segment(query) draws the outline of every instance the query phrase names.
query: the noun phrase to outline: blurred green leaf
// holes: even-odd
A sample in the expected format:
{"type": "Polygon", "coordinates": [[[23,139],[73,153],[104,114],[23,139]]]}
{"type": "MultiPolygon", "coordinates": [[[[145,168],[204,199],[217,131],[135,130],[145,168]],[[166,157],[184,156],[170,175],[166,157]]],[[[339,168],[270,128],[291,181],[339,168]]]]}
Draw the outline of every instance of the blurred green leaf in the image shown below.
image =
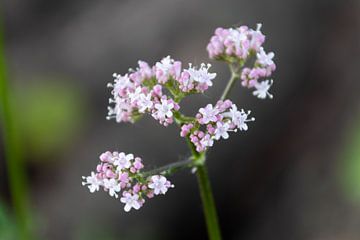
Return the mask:
{"type": "Polygon", "coordinates": [[[56,81],[51,78],[46,81],[39,82],[35,84],[16,89],[16,104],[22,108],[17,110],[17,116],[20,120],[21,133],[26,144],[27,150],[35,157],[32,159],[44,159],[58,153],[71,143],[71,141],[79,132],[84,115],[84,101],[82,96],[76,87],[64,81],[56,81]]]}
{"type": "Polygon", "coordinates": [[[355,125],[349,136],[349,141],[345,149],[344,160],[344,164],[343,171],[341,175],[344,188],[346,195],[351,199],[360,202],[360,125],[355,125]]]}
{"type": "Polygon", "coordinates": [[[13,219],[11,219],[3,203],[0,200],[0,240],[15,240],[16,233],[16,229],[14,224],[13,219]]]}

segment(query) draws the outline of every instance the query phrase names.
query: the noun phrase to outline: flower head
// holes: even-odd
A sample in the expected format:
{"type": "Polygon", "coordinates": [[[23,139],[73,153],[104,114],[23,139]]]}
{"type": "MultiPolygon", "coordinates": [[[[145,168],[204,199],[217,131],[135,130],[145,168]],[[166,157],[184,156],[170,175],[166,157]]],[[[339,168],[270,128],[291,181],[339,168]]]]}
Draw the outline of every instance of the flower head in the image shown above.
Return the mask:
{"type": "Polygon", "coordinates": [[[182,125],[180,135],[183,137],[189,136],[190,140],[196,147],[196,151],[201,152],[205,151],[208,148],[213,146],[214,140],[227,139],[229,138],[229,132],[236,132],[238,129],[242,131],[248,129],[247,122],[256,120],[254,118],[248,119],[249,111],[247,113],[242,109],[239,111],[236,106],[229,100],[220,101],[216,102],[215,106],[209,104],[204,108],[200,108],[194,123],[190,123],[182,125]],[[202,131],[203,126],[206,126],[206,131],[202,131]]]}
{"type": "Polygon", "coordinates": [[[132,154],[127,154],[123,152],[112,152],[108,151],[100,155],[100,162],[96,168],[96,173],[92,172],[90,176],[82,178],[84,179],[82,185],[87,186],[91,192],[98,191],[101,187],[113,197],[118,198],[119,194],[122,194],[120,201],[125,204],[124,210],[128,212],[133,208],[138,209],[142,206],[145,201],[145,197],[152,198],[154,195],[165,194],[169,188],[174,187],[163,175],[155,175],[147,177],[142,175],[140,171],[144,166],[140,157],[136,157],[132,154]]]}
{"type": "Polygon", "coordinates": [[[220,28],[216,29],[213,37],[211,38],[207,48],[210,58],[226,61],[230,64],[238,64],[240,61],[243,65],[249,61],[253,62],[253,67],[245,67],[240,74],[243,86],[249,88],[255,88],[254,95],[261,99],[265,99],[267,97],[272,98],[272,95],[268,93],[269,85],[266,81],[259,83],[260,78],[270,77],[273,72],[277,68],[273,60],[275,54],[272,52],[266,53],[262,45],[265,41],[265,36],[261,31],[262,24],[257,24],[256,30],[246,27],[248,26],[241,26],[237,28],[227,28],[229,29],[220,28]]]}

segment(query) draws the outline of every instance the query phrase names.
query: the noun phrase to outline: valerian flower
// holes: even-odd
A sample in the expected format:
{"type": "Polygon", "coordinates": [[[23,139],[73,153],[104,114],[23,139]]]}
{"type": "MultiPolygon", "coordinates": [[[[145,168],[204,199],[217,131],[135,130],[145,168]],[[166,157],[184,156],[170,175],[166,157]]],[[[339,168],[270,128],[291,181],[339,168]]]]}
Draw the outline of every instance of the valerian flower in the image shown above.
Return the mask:
{"type": "Polygon", "coordinates": [[[124,210],[128,212],[133,208],[137,210],[144,204],[146,197],[150,198],[154,195],[165,194],[169,188],[173,188],[175,186],[163,176],[161,175],[144,176],[140,171],[144,166],[142,163],[141,158],[136,157],[132,154],[126,154],[122,152],[112,152],[108,151],[100,155],[100,162],[97,166],[96,173],[92,172],[90,176],[84,178],[83,185],[88,187],[91,193],[99,190],[101,186],[111,197],[118,198],[120,193],[122,192],[121,202],[125,203],[124,210]]]}
{"type": "Polygon", "coordinates": [[[193,122],[182,125],[180,134],[183,138],[189,136],[190,140],[196,147],[196,151],[200,152],[204,152],[208,148],[213,146],[214,140],[227,139],[229,138],[229,132],[236,132],[237,130],[244,131],[248,130],[247,122],[254,121],[256,118],[248,118],[250,111],[246,112],[242,109],[239,111],[236,106],[229,100],[221,101],[220,99],[215,106],[209,104],[204,108],[200,108],[195,120],[193,122]]]}
{"type": "Polygon", "coordinates": [[[170,187],[175,187],[163,176],[159,175],[155,175],[151,177],[151,181],[148,185],[149,188],[152,189],[153,189],[155,195],[164,194],[167,192],[170,187]]]}
{"type": "Polygon", "coordinates": [[[265,99],[268,95],[269,98],[273,98],[273,95],[268,92],[270,88],[273,83],[273,80],[266,80],[259,83],[256,83],[254,87],[255,87],[256,90],[253,92],[253,96],[254,95],[261,99],[265,99]]]}
{"type": "MultiPolygon", "coordinates": [[[[143,61],[138,61],[138,66],[124,74],[113,73],[113,82],[108,84],[111,89],[107,119],[114,119],[118,122],[135,122],[146,113],[165,127],[176,122],[180,128],[180,136],[186,138],[191,146],[194,156],[202,156],[217,141],[230,138],[230,132],[247,131],[249,122],[256,120],[248,115],[252,112],[239,109],[230,99],[217,101],[215,105],[210,103],[200,108],[194,117],[186,116],[180,112],[180,104],[183,98],[191,94],[202,94],[212,86],[217,74],[209,71],[212,64],[201,63],[199,67],[189,63],[187,69],[182,69],[183,63],[168,56],[151,65],[143,61]]],[[[261,31],[262,24],[257,24],[256,30],[245,26],[230,28],[217,28],[206,48],[210,58],[226,62],[230,67],[233,75],[226,89],[230,90],[234,81],[240,79],[242,86],[253,90],[252,94],[260,99],[270,98],[274,96],[268,92],[274,81],[270,77],[276,68],[274,61],[275,54],[264,50],[265,35],[261,31]]],[[[122,152],[112,152],[108,151],[100,154],[100,162],[96,168],[96,172],[91,172],[90,176],[83,177],[82,185],[86,186],[92,194],[101,188],[114,198],[120,198],[120,202],[124,204],[124,209],[127,213],[132,209],[138,210],[142,207],[146,199],[165,194],[175,186],[163,175],[171,173],[167,171],[145,173],[141,171],[144,167],[141,158],[122,152]]],[[[229,92],[225,90],[221,99],[225,99],[229,92]]],[[[192,165],[193,169],[197,168],[192,165]]]]}
{"type": "Polygon", "coordinates": [[[273,60],[275,54],[272,52],[266,53],[262,46],[265,41],[265,37],[261,30],[262,24],[258,24],[256,30],[251,29],[246,26],[241,26],[237,28],[227,28],[229,29],[220,28],[216,29],[215,34],[210,40],[207,48],[210,58],[226,61],[230,64],[240,64],[241,66],[255,58],[253,67],[244,67],[240,76],[243,86],[249,88],[255,88],[253,95],[261,99],[265,99],[267,97],[272,98],[272,95],[268,91],[272,84],[266,82],[258,82],[262,78],[270,77],[272,73],[277,68],[273,60]]]}

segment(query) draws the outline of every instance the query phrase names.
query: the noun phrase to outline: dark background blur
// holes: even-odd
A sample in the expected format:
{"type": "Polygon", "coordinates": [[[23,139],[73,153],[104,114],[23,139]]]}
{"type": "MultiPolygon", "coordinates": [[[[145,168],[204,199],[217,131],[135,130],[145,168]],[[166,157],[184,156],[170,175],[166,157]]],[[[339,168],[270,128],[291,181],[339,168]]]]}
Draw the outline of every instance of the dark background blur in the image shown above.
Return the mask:
{"type": "MultiPolygon", "coordinates": [[[[231,97],[240,107],[251,109],[256,120],[246,133],[233,134],[229,140],[216,143],[207,158],[224,239],[277,239],[351,240],[360,239],[360,46],[360,1],[325,0],[321,1],[286,0],[196,1],[168,0],[140,1],[90,1],[6,0],[1,2],[5,25],[5,42],[9,80],[11,84],[23,141],[31,200],[32,217],[39,239],[73,239],[77,240],[108,239],[206,239],[206,231],[195,176],[186,171],[177,173],[171,179],[177,187],[165,196],[149,200],[140,211],[124,212],[122,204],[102,192],[91,194],[81,184],[81,177],[95,168],[100,153],[107,150],[120,150],[142,156],[146,167],[152,168],[187,157],[188,150],[175,125],[165,128],[147,116],[135,125],[105,121],[107,103],[110,93],[105,84],[112,81],[112,72],[125,73],[129,67],[135,67],[139,58],[152,64],[167,55],[185,62],[209,62],[205,48],[215,28],[220,26],[229,27],[235,24],[244,24],[254,27],[259,22],[263,23],[263,32],[267,38],[265,49],[275,52],[276,71],[274,75],[273,100],[262,101],[253,97],[249,91],[237,85],[231,97]]],[[[213,70],[218,73],[214,86],[203,96],[195,96],[185,100],[181,106],[189,114],[194,114],[199,107],[218,98],[229,76],[226,64],[213,62],[213,70]]],[[[11,224],[11,200],[9,192],[3,146],[0,141],[0,199],[7,210],[0,224],[11,224]]]]}

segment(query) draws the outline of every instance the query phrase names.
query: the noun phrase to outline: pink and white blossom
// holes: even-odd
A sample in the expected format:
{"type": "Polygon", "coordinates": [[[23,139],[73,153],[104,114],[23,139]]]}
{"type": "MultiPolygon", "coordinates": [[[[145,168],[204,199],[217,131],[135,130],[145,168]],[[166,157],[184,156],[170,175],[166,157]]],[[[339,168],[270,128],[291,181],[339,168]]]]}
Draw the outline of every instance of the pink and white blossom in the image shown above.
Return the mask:
{"type": "Polygon", "coordinates": [[[117,193],[121,190],[120,185],[116,180],[112,178],[113,179],[105,179],[103,180],[104,184],[104,189],[105,187],[108,191],[110,196],[115,196],[113,197],[118,198],[118,194],[117,193]]]}
{"type": "Polygon", "coordinates": [[[119,170],[126,168],[128,169],[132,165],[131,160],[135,159],[133,154],[126,154],[122,152],[118,154],[119,155],[115,157],[114,164],[117,168],[119,170]]]}
{"type": "Polygon", "coordinates": [[[91,175],[87,177],[83,177],[83,178],[85,181],[81,183],[84,187],[86,184],[92,194],[94,192],[96,191],[99,191],[100,186],[103,184],[103,181],[97,177],[97,175],[93,172],[91,172],[91,175]]]}
{"type": "Polygon", "coordinates": [[[272,95],[268,93],[268,89],[272,85],[265,81],[260,82],[260,79],[270,77],[275,70],[276,66],[273,60],[275,54],[272,52],[266,53],[262,45],[265,43],[265,36],[261,31],[262,24],[257,24],[257,28],[255,30],[247,27],[248,26],[241,26],[237,28],[227,28],[229,29],[220,28],[216,29],[214,34],[211,38],[207,48],[210,58],[226,61],[230,64],[244,64],[248,62],[252,62],[254,66],[247,66],[241,70],[240,75],[242,86],[249,88],[255,88],[253,95],[265,100],[266,96],[272,99],[272,95]]]}
{"type": "Polygon", "coordinates": [[[246,131],[248,127],[247,123],[256,119],[254,118],[248,118],[250,111],[246,112],[242,109],[239,111],[236,106],[229,100],[220,101],[216,102],[215,106],[209,104],[204,108],[200,108],[199,112],[196,116],[196,122],[182,125],[180,135],[183,137],[189,137],[190,141],[194,144],[196,151],[203,152],[214,144],[214,140],[227,139],[229,138],[229,132],[235,132],[238,130],[242,131],[246,131]],[[205,127],[205,130],[202,129],[205,127]]]}
{"type": "Polygon", "coordinates": [[[168,81],[170,77],[177,79],[180,77],[181,69],[181,62],[177,61],[176,61],[169,56],[167,56],[160,61],[155,64],[155,71],[156,77],[160,83],[164,84],[168,81]]]}
{"type": "Polygon", "coordinates": [[[96,173],[91,171],[91,175],[87,177],[82,177],[83,179],[82,185],[87,186],[90,192],[98,191],[101,187],[108,192],[110,196],[117,198],[122,194],[120,201],[125,204],[124,210],[129,211],[133,208],[138,209],[145,203],[145,197],[152,198],[154,195],[165,194],[169,188],[173,188],[175,186],[171,182],[161,175],[144,176],[140,171],[144,166],[140,157],[136,157],[132,154],[127,154],[123,152],[112,152],[108,151],[100,155],[100,162],[96,168],[96,173]]]}
{"type": "Polygon", "coordinates": [[[128,212],[133,208],[136,210],[140,209],[141,205],[139,201],[139,195],[137,194],[132,194],[128,192],[124,192],[123,197],[120,198],[120,201],[125,204],[124,209],[127,213],[128,212]]]}
{"type": "Polygon", "coordinates": [[[221,138],[226,139],[230,138],[229,137],[228,130],[230,129],[230,125],[229,124],[225,122],[226,123],[221,122],[217,122],[216,124],[215,135],[215,139],[218,140],[221,138]]]}
{"type": "Polygon", "coordinates": [[[210,122],[215,122],[217,119],[217,115],[219,112],[219,110],[218,109],[213,107],[212,104],[208,104],[205,108],[201,108],[200,107],[199,112],[201,115],[200,119],[199,117],[199,122],[203,124],[206,124],[210,122]]]}
{"type": "Polygon", "coordinates": [[[153,189],[155,195],[164,194],[169,190],[167,189],[174,186],[170,184],[170,182],[163,176],[159,175],[155,175],[151,177],[151,181],[148,185],[149,188],[152,189],[153,189]]]}

